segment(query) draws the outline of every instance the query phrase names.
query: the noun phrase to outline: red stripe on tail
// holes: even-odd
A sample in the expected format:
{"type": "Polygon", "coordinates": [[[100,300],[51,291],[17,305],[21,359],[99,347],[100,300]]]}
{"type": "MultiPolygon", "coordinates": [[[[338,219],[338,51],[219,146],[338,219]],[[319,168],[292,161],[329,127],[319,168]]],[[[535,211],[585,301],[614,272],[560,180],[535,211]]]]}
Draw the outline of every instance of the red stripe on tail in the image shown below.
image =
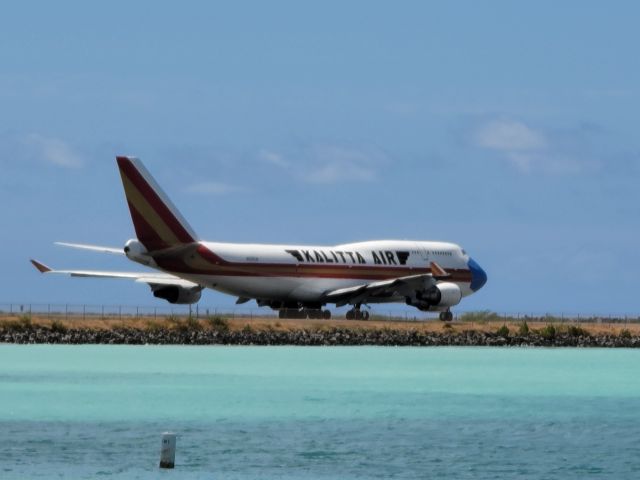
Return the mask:
{"type": "MultiPolygon", "coordinates": [[[[145,199],[161,219],[181,242],[188,243],[194,242],[195,240],[184,227],[154,190],[136,168],[128,157],[117,156],[117,162],[120,169],[145,199]]],[[[135,210],[131,209],[132,217],[137,233],[138,227],[136,222],[143,218],[139,213],[136,218],[133,218],[135,210]]],[[[153,228],[145,221],[144,231],[147,233],[153,232],[153,228]]],[[[158,235],[154,232],[154,236],[158,239],[158,235]]],[[[143,237],[139,237],[141,241],[143,237]]]]}
{"type": "Polygon", "coordinates": [[[130,202],[128,202],[131,215],[137,237],[145,246],[150,251],[163,249],[171,246],[164,241],[162,239],[130,202]]]}

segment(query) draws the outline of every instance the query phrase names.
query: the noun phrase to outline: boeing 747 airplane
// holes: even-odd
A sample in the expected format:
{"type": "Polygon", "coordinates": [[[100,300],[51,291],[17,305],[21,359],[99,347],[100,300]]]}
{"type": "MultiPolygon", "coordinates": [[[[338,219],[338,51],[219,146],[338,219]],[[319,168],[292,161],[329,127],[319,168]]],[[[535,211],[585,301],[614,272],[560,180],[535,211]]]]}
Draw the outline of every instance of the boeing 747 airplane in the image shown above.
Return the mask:
{"type": "Polygon", "coordinates": [[[393,240],[370,241],[330,246],[312,246],[220,243],[201,240],[155,181],[138,158],[119,156],[117,162],[137,238],[128,240],[123,249],[80,244],[62,243],[66,246],[94,251],[126,255],[130,260],[155,270],[142,273],[82,270],[54,270],[35,260],[30,260],[40,272],[66,274],[78,277],[125,278],[149,285],[154,296],[175,304],[190,304],[199,302],[203,288],[211,288],[238,297],[239,304],[255,300],[259,306],[266,306],[279,311],[280,318],[330,318],[330,311],[322,308],[329,304],[352,307],[347,313],[347,319],[368,319],[368,311],[360,309],[362,305],[378,303],[401,302],[424,311],[440,311],[440,320],[450,321],[453,317],[450,310],[465,297],[479,290],[487,281],[487,274],[459,245],[444,242],[393,240]]]}

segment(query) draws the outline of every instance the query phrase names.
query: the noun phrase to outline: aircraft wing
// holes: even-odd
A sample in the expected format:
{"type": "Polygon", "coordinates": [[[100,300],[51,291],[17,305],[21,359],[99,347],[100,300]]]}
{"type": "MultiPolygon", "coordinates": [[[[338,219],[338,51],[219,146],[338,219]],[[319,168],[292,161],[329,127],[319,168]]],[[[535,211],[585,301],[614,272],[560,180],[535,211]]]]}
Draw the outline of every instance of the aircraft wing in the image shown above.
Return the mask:
{"type": "Polygon", "coordinates": [[[195,283],[170,274],[147,272],[127,272],[105,271],[79,270],[55,270],[37,261],[32,259],[31,262],[37,270],[43,273],[51,273],[64,274],[76,277],[109,278],[125,278],[141,283],[146,283],[150,285],[170,285],[183,287],[188,289],[200,286],[195,283]]]}
{"type": "Polygon", "coordinates": [[[368,283],[351,287],[330,291],[325,294],[325,300],[329,302],[334,303],[339,307],[348,304],[365,303],[370,299],[376,299],[407,295],[411,295],[416,290],[422,290],[431,285],[436,283],[431,274],[422,274],[419,275],[400,277],[393,279],[368,283]]]}
{"type": "Polygon", "coordinates": [[[399,296],[410,296],[417,290],[423,290],[435,284],[437,280],[445,278],[449,276],[445,270],[433,261],[430,266],[431,273],[422,274],[400,277],[358,285],[331,291],[325,293],[325,300],[329,302],[334,303],[339,307],[347,304],[364,303],[370,299],[378,299],[399,296]]]}

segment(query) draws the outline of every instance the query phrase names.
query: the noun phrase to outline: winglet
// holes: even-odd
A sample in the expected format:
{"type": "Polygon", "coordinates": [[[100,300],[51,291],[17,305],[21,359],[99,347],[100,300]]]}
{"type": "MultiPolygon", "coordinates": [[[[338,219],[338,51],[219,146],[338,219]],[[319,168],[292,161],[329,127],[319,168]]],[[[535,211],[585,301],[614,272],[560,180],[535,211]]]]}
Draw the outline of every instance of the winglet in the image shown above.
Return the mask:
{"type": "Polygon", "coordinates": [[[432,276],[435,278],[447,277],[450,275],[443,268],[436,263],[436,262],[432,261],[430,264],[430,268],[432,276]]]}
{"type": "Polygon", "coordinates": [[[33,259],[29,260],[35,267],[39,272],[44,273],[50,272],[53,270],[52,269],[45,265],[33,259]]]}

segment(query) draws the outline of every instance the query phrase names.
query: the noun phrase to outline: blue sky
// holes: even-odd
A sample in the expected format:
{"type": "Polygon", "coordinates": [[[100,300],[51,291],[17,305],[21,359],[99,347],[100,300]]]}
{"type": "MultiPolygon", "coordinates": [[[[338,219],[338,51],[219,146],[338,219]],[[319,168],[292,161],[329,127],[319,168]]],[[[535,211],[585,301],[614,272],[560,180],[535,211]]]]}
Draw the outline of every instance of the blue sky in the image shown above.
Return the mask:
{"type": "MultiPolygon", "coordinates": [[[[115,154],[139,155],[200,235],[209,240],[327,244],[381,238],[450,240],[462,244],[490,274],[486,288],[463,303],[462,308],[516,312],[639,313],[635,281],[640,265],[638,254],[640,154],[640,60],[638,56],[640,6],[635,2],[366,2],[185,2],[181,4],[154,2],[22,2],[6,4],[0,17],[0,229],[1,302],[67,303],[164,305],[141,286],[123,282],[41,277],[27,262],[33,256],[55,267],[136,269],[122,259],[62,249],[51,244],[58,239],[118,246],[134,235],[114,161],[115,154]]],[[[207,292],[203,304],[230,305],[234,299],[207,292]]]]}

